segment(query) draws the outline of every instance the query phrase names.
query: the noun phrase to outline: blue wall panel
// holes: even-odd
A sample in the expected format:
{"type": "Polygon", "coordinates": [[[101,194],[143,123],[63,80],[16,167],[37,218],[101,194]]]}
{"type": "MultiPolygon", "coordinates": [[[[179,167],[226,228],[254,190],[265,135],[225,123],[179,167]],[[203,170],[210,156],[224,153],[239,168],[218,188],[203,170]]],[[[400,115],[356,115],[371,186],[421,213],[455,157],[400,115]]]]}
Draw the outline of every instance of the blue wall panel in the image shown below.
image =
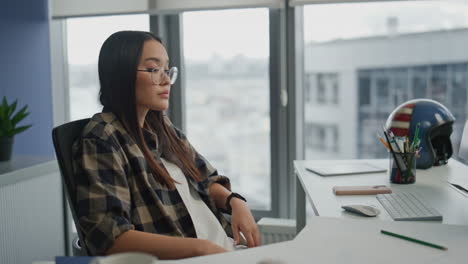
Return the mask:
{"type": "Polygon", "coordinates": [[[33,124],[33,127],[15,137],[13,155],[54,155],[51,137],[51,131],[53,124],[51,84],[48,10],[48,0],[16,0],[14,1],[2,1],[2,8],[0,8],[0,97],[6,96],[11,101],[18,98],[19,105],[28,104],[30,115],[21,124],[33,124]]]}

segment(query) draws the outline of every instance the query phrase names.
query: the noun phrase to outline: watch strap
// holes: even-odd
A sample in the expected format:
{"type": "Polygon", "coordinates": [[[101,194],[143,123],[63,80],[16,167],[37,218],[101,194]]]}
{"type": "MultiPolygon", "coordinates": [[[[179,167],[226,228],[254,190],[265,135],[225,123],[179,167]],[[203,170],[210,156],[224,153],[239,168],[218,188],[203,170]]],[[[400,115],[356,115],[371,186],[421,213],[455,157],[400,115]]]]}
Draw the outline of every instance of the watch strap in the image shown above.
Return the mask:
{"type": "Polygon", "coordinates": [[[233,192],[227,197],[226,201],[226,205],[225,203],[226,210],[222,209],[221,211],[224,213],[232,214],[232,208],[230,204],[231,199],[233,198],[237,198],[243,200],[245,202],[247,202],[245,198],[239,194],[237,193],[233,192]]]}

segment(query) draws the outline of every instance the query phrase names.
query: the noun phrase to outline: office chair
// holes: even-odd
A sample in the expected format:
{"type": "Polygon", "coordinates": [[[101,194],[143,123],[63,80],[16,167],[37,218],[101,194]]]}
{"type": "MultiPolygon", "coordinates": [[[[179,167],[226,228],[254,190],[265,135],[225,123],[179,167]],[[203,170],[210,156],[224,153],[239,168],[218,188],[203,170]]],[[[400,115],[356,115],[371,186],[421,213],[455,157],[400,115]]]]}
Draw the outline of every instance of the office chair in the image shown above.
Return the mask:
{"type": "Polygon", "coordinates": [[[76,186],[74,176],[73,168],[72,145],[81,135],[84,128],[91,119],[87,118],[67,123],[54,128],[53,127],[52,134],[53,142],[62,179],[67,200],[72,213],[73,218],[78,235],[79,240],[73,240],[73,255],[79,255],[83,256],[90,255],[84,243],[84,237],[78,225],[78,220],[76,214],[76,186]]]}

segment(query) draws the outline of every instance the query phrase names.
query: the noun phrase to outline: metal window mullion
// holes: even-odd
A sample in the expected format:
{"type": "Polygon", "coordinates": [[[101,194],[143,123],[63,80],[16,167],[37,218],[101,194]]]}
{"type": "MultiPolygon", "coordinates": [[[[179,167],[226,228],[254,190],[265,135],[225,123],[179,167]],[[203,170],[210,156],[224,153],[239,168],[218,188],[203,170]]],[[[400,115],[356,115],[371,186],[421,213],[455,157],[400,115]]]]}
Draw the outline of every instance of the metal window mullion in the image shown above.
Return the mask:
{"type": "Polygon", "coordinates": [[[285,206],[280,206],[280,201],[284,201],[284,195],[281,187],[281,175],[286,175],[286,164],[283,162],[287,159],[285,148],[285,132],[281,125],[285,123],[285,111],[281,105],[281,101],[280,96],[281,92],[282,82],[285,78],[283,68],[281,49],[282,46],[281,41],[281,32],[286,31],[281,29],[281,22],[282,10],[269,10],[270,51],[269,64],[270,94],[270,116],[271,138],[270,136],[271,151],[270,155],[271,159],[271,208],[274,216],[282,216],[284,212],[280,213],[280,209],[285,206]]]}
{"type": "Polygon", "coordinates": [[[270,80],[271,92],[270,96],[271,114],[271,145],[272,151],[271,155],[272,165],[272,207],[279,217],[291,218],[295,217],[295,199],[293,195],[296,189],[293,163],[294,159],[303,159],[304,155],[303,138],[304,112],[302,99],[303,91],[302,87],[303,69],[302,10],[301,6],[297,8],[288,7],[283,9],[270,10],[270,80]]]}
{"type": "Polygon", "coordinates": [[[66,20],[50,20],[50,40],[51,50],[55,51],[51,53],[51,62],[52,74],[51,72],[52,89],[53,119],[54,127],[70,121],[70,98],[69,69],[67,51],[67,29],[66,20]]]}
{"type": "Polygon", "coordinates": [[[186,127],[185,112],[185,101],[186,85],[183,49],[183,31],[182,14],[175,14],[173,15],[154,15],[150,16],[150,31],[161,37],[169,55],[171,65],[178,67],[179,71],[179,79],[171,86],[171,95],[169,103],[169,108],[166,113],[168,114],[173,124],[184,132],[186,127]]]}
{"type": "Polygon", "coordinates": [[[296,180],[293,162],[295,160],[302,160],[305,158],[304,137],[304,102],[303,97],[304,93],[303,89],[304,67],[304,43],[303,34],[304,30],[303,11],[303,7],[287,7],[287,50],[288,80],[287,84],[289,97],[288,110],[288,159],[287,163],[288,187],[287,193],[289,198],[288,200],[288,215],[291,219],[296,216],[296,196],[292,195],[296,192],[296,180]]]}
{"type": "MultiPolygon", "coordinates": [[[[67,29],[66,20],[50,20],[50,34],[49,36],[51,48],[54,52],[50,52],[51,66],[51,76],[53,116],[53,123],[55,127],[70,121],[70,100],[69,96],[70,92],[67,50],[67,29]]],[[[65,255],[70,256],[72,255],[73,222],[73,218],[66,197],[66,191],[62,186],[63,222],[65,247],[65,255]]]]}

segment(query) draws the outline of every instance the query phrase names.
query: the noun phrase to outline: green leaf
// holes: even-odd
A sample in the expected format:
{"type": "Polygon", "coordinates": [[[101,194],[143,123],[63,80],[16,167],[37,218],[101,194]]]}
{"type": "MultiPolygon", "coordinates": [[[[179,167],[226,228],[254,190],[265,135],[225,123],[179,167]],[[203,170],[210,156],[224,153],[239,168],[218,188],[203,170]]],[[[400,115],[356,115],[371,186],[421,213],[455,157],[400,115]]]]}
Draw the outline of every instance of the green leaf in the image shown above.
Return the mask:
{"type": "Polygon", "coordinates": [[[31,125],[27,125],[19,127],[16,127],[17,123],[19,122],[29,115],[29,112],[26,112],[28,106],[26,105],[15,113],[18,104],[18,100],[15,100],[10,106],[8,103],[4,95],[0,104],[0,137],[9,137],[13,136],[18,133],[20,133],[32,126],[31,125]]]}
{"type": "Polygon", "coordinates": [[[17,100],[15,100],[12,105],[9,106],[9,109],[7,113],[7,117],[10,118],[11,118],[11,116],[16,109],[17,104],[17,100]]]}
{"type": "Polygon", "coordinates": [[[3,96],[2,104],[2,108],[6,109],[4,110],[5,112],[8,107],[8,104],[6,100],[6,98],[7,97],[3,96]]]}
{"type": "Polygon", "coordinates": [[[16,134],[20,133],[31,127],[33,125],[26,125],[24,126],[23,126],[16,128],[12,130],[12,134],[11,136],[15,135],[16,134]]]}
{"type": "Polygon", "coordinates": [[[3,101],[1,105],[0,106],[0,120],[6,119],[7,106],[6,108],[5,104],[6,106],[6,99],[4,95],[2,102],[3,101]]]}
{"type": "Polygon", "coordinates": [[[5,116],[3,108],[4,107],[0,106],[0,122],[5,119],[6,119],[6,114],[5,116]]]}
{"type": "Polygon", "coordinates": [[[25,106],[15,114],[11,120],[13,125],[15,126],[16,124],[22,120],[27,116],[29,115],[29,112],[25,112],[27,108],[27,105],[25,106]]]}

